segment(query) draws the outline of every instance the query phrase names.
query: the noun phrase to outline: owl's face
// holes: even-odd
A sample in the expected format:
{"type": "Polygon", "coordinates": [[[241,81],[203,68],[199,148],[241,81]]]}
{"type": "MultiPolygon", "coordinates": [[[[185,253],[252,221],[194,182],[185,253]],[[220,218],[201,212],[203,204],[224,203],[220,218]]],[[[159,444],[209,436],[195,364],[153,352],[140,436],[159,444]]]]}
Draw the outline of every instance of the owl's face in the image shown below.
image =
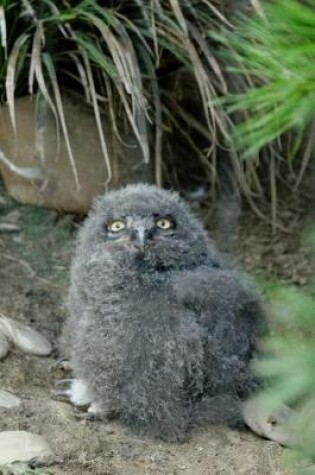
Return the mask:
{"type": "Polygon", "coordinates": [[[108,218],[104,221],[103,228],[104,239],[110,244],[113,251],[118,250],[124,250],[127,252],[146,253],[160,244],[164,246],[171,245],[176,237],[176,230],[177,224],[175,218],[168,214],[152,213],[154,214],[147,213],[144,215],[126,215],[118,214],[108,218]]]}
{"type": "Polygon", "coordinates": [[[123,189],[109,193],[100,199],[87,220],[83,234],[85,243],[91,245],[97,255],[105,255],[111,263],[115,262],[125,266],[142,263],[142,269],[153,270],[159,270],[187,268],[202,264],[209,256],[209,241],[201,223],[191,214],[187,205],[178,195],[156,187],[147,185],[130,185],[123,189]]]}

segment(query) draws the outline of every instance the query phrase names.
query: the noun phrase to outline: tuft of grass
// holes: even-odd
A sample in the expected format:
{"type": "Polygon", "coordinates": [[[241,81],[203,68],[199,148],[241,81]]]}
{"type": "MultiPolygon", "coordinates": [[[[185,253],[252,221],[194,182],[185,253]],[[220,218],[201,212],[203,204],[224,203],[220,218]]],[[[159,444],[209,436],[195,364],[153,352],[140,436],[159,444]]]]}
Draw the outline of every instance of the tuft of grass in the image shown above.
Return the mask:
{"type": "Polygon", "coordinates": [[[152,147],[155,158],[156,182],[162,183],[162,146],[165,129],[177,126],[176,116],[180,116],[192,129],[200,127],[188,110],[184,110],[175,93],[170,104],[168,86],[163,85],[181,69],[189,71],[194,79],[194,88],[199,91],[208,143],[217,144],[219,135],[228,135],[228,127],[223,109],[208,107],[212,98],[228,89],[212,47],[206,40],[206,32],[228,23],[223,10],[215,1],[192,0],[155,0],[150,2],[139,0],[126,0],[106,3],[96,0],[53,1],[49,0],[4,0],[0,12],[0,32],[1,36],[0,61],[0,98],[8,103],[12,123],[15,130],[16,123],[14,102],[15,98],[26,93],[41,95],[52,110],[65,139],[75,181],[79,185],[75,161],[68,135],[69,124],[65,122],[62,98],[63,88],[69,86],[77,91],[92,107],[108,174],[107,183],[112,179],[112,165],[101,123],[101,114],[104,109],[110,114],[113,130],[121,141],[119,126],[121,111],[128,122],[138,142],[144,163],[150,162],[152,147]]]}

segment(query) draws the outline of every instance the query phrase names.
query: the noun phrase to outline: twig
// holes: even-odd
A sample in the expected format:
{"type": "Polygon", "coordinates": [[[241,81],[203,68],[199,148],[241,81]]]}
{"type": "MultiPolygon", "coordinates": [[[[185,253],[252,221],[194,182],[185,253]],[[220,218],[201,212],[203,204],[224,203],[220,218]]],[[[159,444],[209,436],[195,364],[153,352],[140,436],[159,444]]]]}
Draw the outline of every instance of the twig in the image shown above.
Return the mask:
{"type": "Polygon", "coordinates": [[[0,256],[8,260],[10,260],[19,264],[26,268],[30,274],[31,278],[35,276],[35,272],[29,264],[25,261],[14,257],[5,253],[1,252],[0,251],[0,256]]]}
{"type": "Polygon", "coordinates": [[[63,286],[59,284],[57,284],[37,275],[36,273],[30,265],[30,264],[23,260],[14,257],[5,253],[1,252],[0,251],[0,256],[6,259],[19,264],[26,268],[30,275],[30,276],[35,278],[39,280],[48,285],[58,288],[63,288],[63,286]]]}

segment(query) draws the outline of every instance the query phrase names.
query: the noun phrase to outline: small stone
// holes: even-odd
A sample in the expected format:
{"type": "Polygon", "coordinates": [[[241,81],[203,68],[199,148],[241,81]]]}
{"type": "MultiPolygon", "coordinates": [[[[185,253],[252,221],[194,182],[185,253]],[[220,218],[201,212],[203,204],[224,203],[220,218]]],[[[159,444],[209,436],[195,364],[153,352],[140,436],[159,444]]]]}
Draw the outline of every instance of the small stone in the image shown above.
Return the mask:
{"type": "Polygon", "coordinates": [[[0,433],[0,464],[5,464],[19,462],[28,462],[32,461],[33,464],[39,464],[43,465],[52,463],[55,457],[46,440],[39,435],[24,431],[5,431],[0,433]]]}
{"type": "Polygon", "coordinates": [[[4,216],[2,221],[5,222],[13,224],[17,224],[19,221],[21,217],[21,212],[18,210],[12,210],[14,211],[10,211],[7,215],[4,216]]]}
{"type": "Polygon", "coordinates": [[[51,353],[52,349],[50,342],[46,338],[36,331],[27,326],[20,323],[1,314],[0,319],[0,328],[7,338],[13,342],[20,350],[26,353],[35,355],[40,356],[47,356],[51,353]]]}
{"type": "Polygon", "coordinates": [[[16,232],[20,230],[19,226],[16,225],[16,224],[5,222],[0,222],[0,232],[8,232],[8,233],[12,232],[16,232]]]}
{"type": "Polygon", "coordinates": [[[271,440],[275,441],[284,446],[291,446],[294,442],[294,438],[291,430],[290,429],[290,424],[293,418],[296,414],[296,412],[287,406],[281,405],[272,411],[266,406],[261,398],[257,397],[244,402],[243,411],[244,420],[251,430],[259,435],[271,440]]]}
{"type": "Polygon", "coordinates": [[[12,240],[16,243],[22,243],[24,239],[22,238],[24,237],[19,234],[17,235],[12,236],[12,240]]]}
{"type": "Polygon", "coordinates": [[[4,359],[7,355],[9,350],[9,343],[5,335],[0,332],[0,360],[4,359]]]}
{"type": "Polygon", "coordinates": [[[21,402],[19,398],[13,394],[9,392],[2,390],[0,390],[0,408],[11,409],[11,408],[15,408],[19,406],[21,402]]]}

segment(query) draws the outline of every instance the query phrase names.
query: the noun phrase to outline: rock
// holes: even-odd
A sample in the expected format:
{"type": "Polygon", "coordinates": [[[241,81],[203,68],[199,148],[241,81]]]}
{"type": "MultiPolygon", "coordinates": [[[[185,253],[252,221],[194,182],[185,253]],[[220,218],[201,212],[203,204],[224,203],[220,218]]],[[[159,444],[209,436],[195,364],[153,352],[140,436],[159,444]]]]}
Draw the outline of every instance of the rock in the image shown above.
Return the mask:
{"type": "Polygon", "coordinates": [[[35,464],[43,465],[52,463],[55,457],[46,440],[39,435],[24,431],[5,431],[0,433],[0,464],[5,464],[19,462],[31,462],[35,464]]]}
{"type": "Polygon", "coordinates": [[[265,406],[263,399],[259,397],[255,397],[245,402],[243,406],[243,415],[246,423],[252,431],[265,438],[275,441],[284,446],[290,446],[294,444],[294,438],[290,428],[290,424],[293,418],[296,414],[294,410],[284,405],[279,406],[274,411],[265,406]]]}
{"type": "Polygon", "coordinates": [[[3,315],[0,315],[0,328],[7,338],[10,340],[23,352],[39,356],[47,356],[51,353],[52,349],[50,342],[46,338],[36,331],[27,326],[22,324],[3,315]]]}
{"type": "Polygon", "coordinates": [[[0,332],[0,360],[4,359],[7,355],[9,350],[9,343],[5,335],[0,332]]]}
{"type": "Polygon", "coordinates": [[[3,390],[0,390],[0,408],[11,409],[11,408],[15,408],[19,406],[21,402],[19,398],[11,393],[3,390]]]}
{"type": "MultiPolygon", "coordinates": [[[[66,142],[61,131],[59,135],[60,143],[59,151],[55,119],[48,106],[42,105],[36,118],[36,100],[29,97],[15,99],[15,105],[17,124],[17,132],[14,136],[7,105],[0,106],[0,170],[6,187],[11,196],[18,201],[25,204],[34,204],[72,212],[85,213],[89,210],[94,197],[104,192],[108,173],[95,124],[95,117],[92,107],[67,95],[62,98],[65,120],[68,126],[68,133],[80,187],[76,186],[73,169],[70,162],[66,142]]],[[[112,169],[110,188],[133,181],[143,181],[144,177],[138,176],[143,162],[143,156],[136,152],[139,148],[133,137],[127,137],[125,132],[131,128],[122,122],[119,126],[125,145],[115,135],[110,117],[105,114],[102,117],[103,131],[105,135],[112,169]]]]}

